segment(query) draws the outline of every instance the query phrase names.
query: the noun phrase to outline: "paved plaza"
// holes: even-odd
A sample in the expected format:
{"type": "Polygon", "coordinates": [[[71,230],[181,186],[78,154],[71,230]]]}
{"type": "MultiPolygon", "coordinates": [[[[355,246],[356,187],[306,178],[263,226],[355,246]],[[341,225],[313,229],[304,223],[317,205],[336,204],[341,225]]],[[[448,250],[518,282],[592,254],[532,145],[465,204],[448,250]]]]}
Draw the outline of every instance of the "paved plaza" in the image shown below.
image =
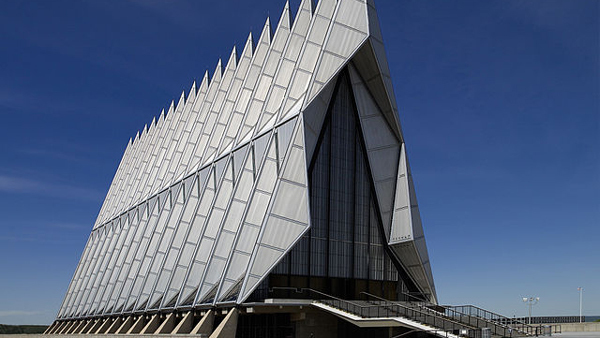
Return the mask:
{"type": "Polygon", "coordinates": [[[600,332],[564,332],[566,333],[557,334],[553,334],[552,337],[569,338],[600,338],[600,332]]]}

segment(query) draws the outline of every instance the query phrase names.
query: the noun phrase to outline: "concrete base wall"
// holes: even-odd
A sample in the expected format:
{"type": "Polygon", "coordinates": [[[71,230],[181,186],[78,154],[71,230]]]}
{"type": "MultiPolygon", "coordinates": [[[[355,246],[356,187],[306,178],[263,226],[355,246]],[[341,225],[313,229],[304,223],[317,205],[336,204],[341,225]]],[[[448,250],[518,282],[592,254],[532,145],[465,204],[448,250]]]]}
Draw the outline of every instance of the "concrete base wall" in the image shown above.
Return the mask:
{"type": "Polygon", "coordinates": [[[588,322],[584,323],[577,323],[555,324],[547,324],[550,325],[560,325],[561,327],[561,331],[564,332],[599,332],[600,334],[600,322],[588,322]]]}

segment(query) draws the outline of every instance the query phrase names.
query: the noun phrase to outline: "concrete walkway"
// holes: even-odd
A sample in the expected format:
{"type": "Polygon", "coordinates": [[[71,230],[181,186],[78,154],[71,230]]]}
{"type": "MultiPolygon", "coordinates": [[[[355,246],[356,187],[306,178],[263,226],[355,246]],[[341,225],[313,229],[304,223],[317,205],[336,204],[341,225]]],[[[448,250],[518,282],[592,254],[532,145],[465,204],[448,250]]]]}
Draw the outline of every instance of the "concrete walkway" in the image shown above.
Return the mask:
{"type": "Polygon", "coordinates": [[[552,337],[563,338],[600,338],[600,332],[566,332],[564,333],[556,334],[552,334],[552,337]]]}

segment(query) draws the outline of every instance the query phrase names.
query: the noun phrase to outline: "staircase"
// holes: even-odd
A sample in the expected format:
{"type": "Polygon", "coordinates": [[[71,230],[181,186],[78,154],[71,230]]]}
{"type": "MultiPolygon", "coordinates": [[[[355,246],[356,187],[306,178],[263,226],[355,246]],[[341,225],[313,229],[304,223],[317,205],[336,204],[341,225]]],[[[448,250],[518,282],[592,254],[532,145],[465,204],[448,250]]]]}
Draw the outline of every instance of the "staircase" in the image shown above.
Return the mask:
{"type": "Polygon", "coordinates": [[[435,317],[439,316],[460,324],[474,332],[476,336],[485,330],[489,330],[490,337],[507,337],[538,336],[541,332],[541,328],[528,325],[524,323],[483,309],[472,305],[452,306],[440,306],[423,302],[394,302],[363,292],[369,298],[377,300],[370,302],[382,306],[398,305],[413,309],[417,309],[421,312],[435,317]]]}
{"type": "Polygon", "coordinates": [[[481,325],[486,325],[486,327],[494,328],[498,333],[503,332],[500,336],[509,337],[511,333],[513,337],[522,336],[537,336],[541,334],[541,327],[529,325],[522,321],[504,316],[472,305],[462,305],[460,306],[442,306],[445,310],[445,315],[452,317],[459,321],[468,323],[477,327],[481,327],[481,325]]]}
{"type": "Polygon", "coordinates": [[[439,337],[454,338],[464,337],[471,338],[489,338],[535,336],[542,334],[541,327],[530,326],[520,321],[503,316],[471,305],[453,306],[441,306],[424,302],[398,302],[390,301],[374,295],[362,292],[367,300],[345,300],[308,288],[297,289],[287,288],[277,288],[281,289],[290,289],[313,300],[312,305],[322,310],[335,315],[360,327],[388,326],[402,326],[410,328],[415,331],[426,332],[439,337]]]}
{"type": "Polygon", "coordinates": [[[465,337],[474,338],[481,338],[481,333],[476,328],[468,326],[440,316],[433,316],[421,311],[417,309],[412,309],[396,305],[382,304],[376,304],[366,301],[351,301],[332,299],[325,300],[316,300],[312,302],[314,306],[344,319],[360,327],[391,326],[402,326],[407,327],[416,331],[426,332],[440,337],[453,338],[465,337]]]}

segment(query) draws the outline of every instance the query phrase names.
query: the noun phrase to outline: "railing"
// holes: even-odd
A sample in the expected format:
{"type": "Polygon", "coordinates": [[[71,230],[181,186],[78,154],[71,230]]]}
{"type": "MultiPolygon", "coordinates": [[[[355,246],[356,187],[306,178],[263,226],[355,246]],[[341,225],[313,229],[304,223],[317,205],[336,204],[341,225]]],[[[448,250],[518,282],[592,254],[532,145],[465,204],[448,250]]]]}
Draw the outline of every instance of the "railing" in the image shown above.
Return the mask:
{"type": "Polygon", "coordinates": [[[285,287],[274,287],[273,290],[281,290],[292,291],[297,293],[311,295],[317,297],[310,297],[321,303],[363,318],[383,318],[404,317],[432,327],[434,329],[426,331],[438,333],[447,337],[451,334],[472,338],[477,338],[481,337],[481,329],[474,328],[455,321],[442,315],[432,310],[425,310],[421,308],[410,307],[399,303],[395,303],[385,300],[379,303],[344,300],[328,294],[315,290],[307,288],[298,289],[285,287]]]}
{"type": "MultiPolygon", "coordinates": [[[[442,307],[430,305],[423,303],[410,303],[424,311],[426,311],[455,321],[465,326],[467,326],[477,330],[480,330],[485,328],[489,329],[491,334],[494,335],[504,337],[514,337],[519,336],[512,327],[505,326],[487,319],[485,317],[481,317],[465,314],[447,307],[442,307]],[[442,313],[434,309],[443,308],[444,312],[442,313]]],[[[383,298],[363,292],[363,294],[368,295],[369,297],[377,299],[381,301],[386,301],[395,304],[399,303],[383,299],[383,298]]]]}
{"type": "Polygon", "coordinates": [[[556,324],[575,323],[579,323],[581,319],[584,322],[586,321],[586,317],[584,316],[581,318],[578,316],[534,316],[530,318],[528,317],[517,317],[516,319],[527,323],[530,319],[532,324],[551,324],[558,323],[556,324]]]}
{"type": "Polygon", "coordinates": [[[526,324],[525,322],[519,320],[506,317],[489,311],[472,305],[462,305],[460,306],[445,306],[447,316],[448,315],[453,315],[458,313],[460,317],[464,316],[474,318],[481,319],[489,323],[506,328],[508,330],[512,333],[513,329],[519,333],[529,335],[540,335],[540,328],[526,324]]]}

